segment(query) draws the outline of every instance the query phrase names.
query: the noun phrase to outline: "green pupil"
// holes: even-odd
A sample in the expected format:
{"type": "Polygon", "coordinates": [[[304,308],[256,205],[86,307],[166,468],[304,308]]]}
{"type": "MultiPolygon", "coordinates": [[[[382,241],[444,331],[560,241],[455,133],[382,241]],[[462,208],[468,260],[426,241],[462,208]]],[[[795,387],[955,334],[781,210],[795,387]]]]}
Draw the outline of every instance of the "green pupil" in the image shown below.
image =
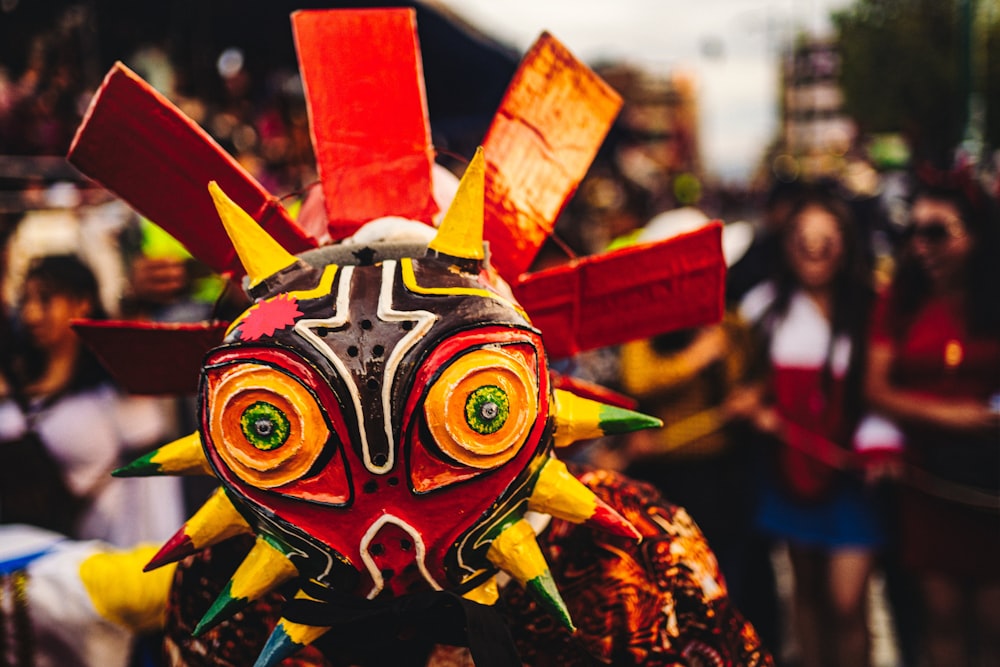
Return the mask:
{"type": "Polygon", "coordinates": [[[287,441],[290,431],[290,424],[286,415],[277,407],[267,402],[259,401],[247,407],[240,418],[240,423],[243,434],[247,441],[257,449],[268,451],[279,448],[287,441]]]}
{"type": "Polygon", "coordinates": [[[465,414],[468,425],[479,434],[487,435],[497,432],[505,423],[509,415],[509,401],[505,392],[497,386],[488,385],[479,388],[470,393],[465,403],[465,414]]]}

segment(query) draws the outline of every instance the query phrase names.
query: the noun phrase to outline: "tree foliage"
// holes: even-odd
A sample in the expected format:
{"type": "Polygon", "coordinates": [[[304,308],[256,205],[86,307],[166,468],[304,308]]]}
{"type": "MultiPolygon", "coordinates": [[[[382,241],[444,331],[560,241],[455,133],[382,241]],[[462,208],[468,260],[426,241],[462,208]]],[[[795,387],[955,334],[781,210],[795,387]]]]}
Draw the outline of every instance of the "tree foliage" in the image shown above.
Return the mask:
{"type": "MultiPolygon", "coordinates": [[[[858,122],[863,132],[903,132],[917,156],[942,159],[960,143],[966,126],[970,72],[975,72],[973,81],[986,106],[986,142],[995,148],[1000,141],[1000,19],[994,10],[979,12],[977,49],[970,60],[961,3],[976,0],[856,0],[854,5],[834,15],[842,57],[841,79],[847,112],[858,122]]],[[[988,4],[996,0],[977,0],[988,4]]]]}

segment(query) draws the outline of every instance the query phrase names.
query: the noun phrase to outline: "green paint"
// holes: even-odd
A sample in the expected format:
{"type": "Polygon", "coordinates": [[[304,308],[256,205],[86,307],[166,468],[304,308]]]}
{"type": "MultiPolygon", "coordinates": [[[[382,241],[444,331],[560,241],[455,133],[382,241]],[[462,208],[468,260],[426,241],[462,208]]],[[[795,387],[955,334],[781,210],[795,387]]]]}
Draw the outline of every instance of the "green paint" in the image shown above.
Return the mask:
{"type": "Polygon", "coordinates": [[[230,617],[249,603],[247,598],[233,598],[232,593],[232,582],[230,580],[194,629],[193,636],[198,637],[211,628],[230,617]]]}
{"type": "Polygon", "coordinates": [[[503,427],[509,415],[509,399],[506,393],[501,388],[494,385],[487,385],[478,388],[468,395],[465,406],[465,415],[468,425],[476,432],[482,435],[489,435],[495,433],[503,427]]]}
{"type": "Polygon", "coordinates": [[[571,632],[575,632],[576,628],[573,622],[567,607],[558,590],[550,572],[547,569],[545,573],[528,581],[526,587],[530,594],[552,614],[567,629],[571,632]]]}
{"type": "Polygon", "coordinates": [[[153,461],[159,450],[155,450],[140,457],[128,464],[115,470],[111,474],[115,477],[134,477],[155,476],[164,474],[159,464],[153,461]]]}
{"type": "Polygon", "coordinates": [[[247,441],[256,448],[263,451],[270,451],[278,448],[285,444],[290,433],[290,423],[286,415],[278,408],[272,404],[262,401],[258,401],[246,408],[240,418],[240,423],[243,434],[247,441]]]}
{"type": "Polygon", "coordinates": [[[611,435],[622,434],[644,429],[662,427],[664,423],[660,419],[634,411],[605,404],[602,404],[599,411],[599,427],[605,435],[611,435]]]}

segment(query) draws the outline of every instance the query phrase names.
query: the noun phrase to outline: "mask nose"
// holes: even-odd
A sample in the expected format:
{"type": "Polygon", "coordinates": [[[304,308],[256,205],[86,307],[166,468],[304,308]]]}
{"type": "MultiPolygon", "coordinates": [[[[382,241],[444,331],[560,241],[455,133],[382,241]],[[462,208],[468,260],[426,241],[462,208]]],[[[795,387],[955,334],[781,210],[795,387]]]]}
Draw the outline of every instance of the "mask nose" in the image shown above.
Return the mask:
{"type": "Polygon", "coordinates": [[[369,597],[375,597],[387,591],[390,596],[395,597],[423,590],[440,589],[427,572],[424,560],[425,556],[423,542],[416,533],[399,524],[387,521],[380,526],[363,547],[362,556],[375,585],[369,597]]]}

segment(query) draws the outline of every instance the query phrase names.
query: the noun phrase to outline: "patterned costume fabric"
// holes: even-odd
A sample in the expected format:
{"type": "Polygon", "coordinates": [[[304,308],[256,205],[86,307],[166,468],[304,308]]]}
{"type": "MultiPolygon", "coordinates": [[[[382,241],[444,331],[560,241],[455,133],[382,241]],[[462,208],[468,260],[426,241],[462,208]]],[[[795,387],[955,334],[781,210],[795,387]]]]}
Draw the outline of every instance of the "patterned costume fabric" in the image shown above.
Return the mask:
{"type": "MultiPolygon", "coordinates": [[[[715,559],[694,521],[683,509],[667,503],[653,488],[608,471],[574,471],[591,490],[630,520],[645,537],[640,543],[555,519],[538,537],[565,600],[579,627],[573,636],[514,582],[504,588],[499,606],[525,665],[671,665],[764,666],[774,664],[752,626],[732,607],[715,559]]],[[[248,664],[257,655],[279,615],[280,595],[275,593],[257,602],[253,607],[195,639],[190,632],[252,543],[249,539],[236,538],[182,562],[171,595],[166,644],[171,667],[189,667],[248,664]]],[[[346,637],[325,639],[282,663],[286,667],[400,664],[443,666],[472,664],[466,650],[444,645],[434,646],[402,624],[378,642],[369,643],[364,627],[346,637]]]]}

